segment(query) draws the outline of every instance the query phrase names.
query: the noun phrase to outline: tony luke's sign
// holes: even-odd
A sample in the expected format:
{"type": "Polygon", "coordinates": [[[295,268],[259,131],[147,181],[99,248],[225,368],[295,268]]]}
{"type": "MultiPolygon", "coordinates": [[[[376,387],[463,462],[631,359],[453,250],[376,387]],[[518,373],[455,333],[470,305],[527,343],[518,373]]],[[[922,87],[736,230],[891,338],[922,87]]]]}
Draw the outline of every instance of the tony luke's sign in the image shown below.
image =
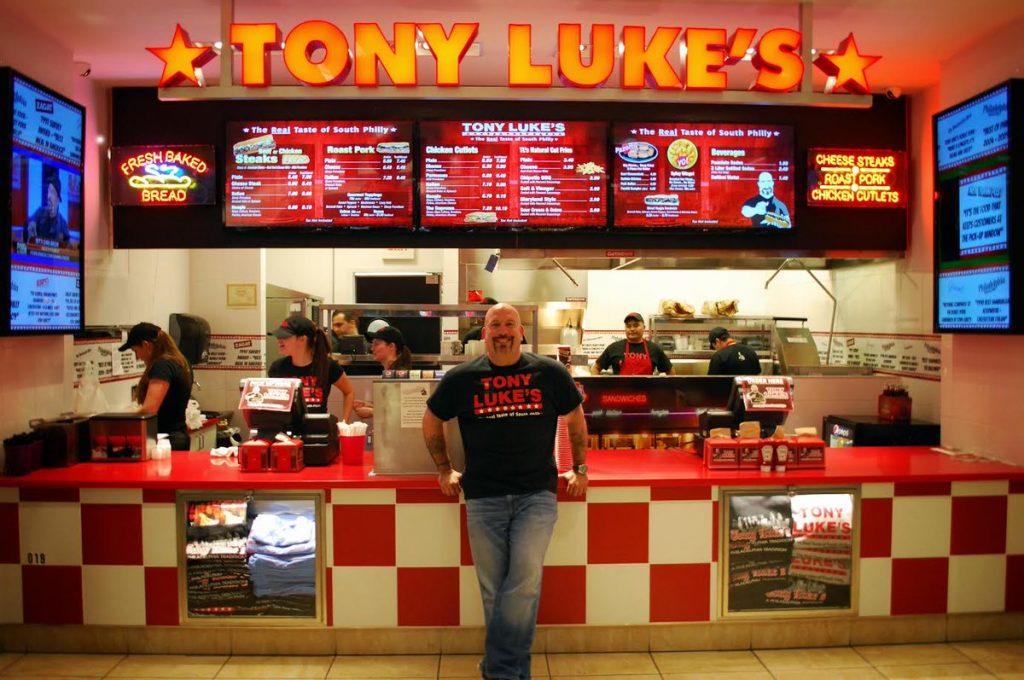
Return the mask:
{"type": "MultiPolygon", "coordinates": [[[[788,92],[800,86],[806,66],[801,55],[801,31],[789,28],[773,28],[758,35],[758,29],[738,28],[730,35],[725,28],[659,26],[649,34],[645,26],[622,26],[618,32],[613,24],[592,24],[585,40],[582,25],[567,23],[558,25],[555,63],[535,62],[532,54],[546,51],[532,42],[532,24],[509,24],[507,28],[507,87],[552,88],[556,75],[565,86],[581,88],[607,87],[618,58],[621,89],[637,89],[722,91],[728,89],[728,69],[749,55],[757,74],[752,89],[768,92],[788,92]],[[680,70],[669,60],[674,51],[685,52],[685,62],[680,70]],[[589,44],[589,58],[580,47],[589,44]]],[[[389,36],[375,23],[354,23],[351,40],[339,27],[325,20],[299,22],[284,38],[277,23],[231,23],[230,43],[241,54],[241,84],[248,87],[267,87],[270,83],[269,55],[278,50],[288,71],[297,82],[314,87],[338,85],[354,72],[352,83],[358,87],[380,87],[382,68],[394,87],[436,86],[459,87],[461,63],[479,31],[479,23],[454,23],[448,28],[439,23],[395,22],[389,36]],[[417,72],[417,40],[426,46],[437,63],[432,83],[417,72]]],[[[841,41],[836,51],[818,54],[812,65],[835,79],[834,92],[870,93],[865,71],[881,57],[860,54],[852,33],[841,41]]],[[[194,46],[179,24],[169,46],[145,48],[165,63],[158,86],[169,87],[187,80],[199,86],[195,70],[217,56],[210,46],[194,46]]]]}

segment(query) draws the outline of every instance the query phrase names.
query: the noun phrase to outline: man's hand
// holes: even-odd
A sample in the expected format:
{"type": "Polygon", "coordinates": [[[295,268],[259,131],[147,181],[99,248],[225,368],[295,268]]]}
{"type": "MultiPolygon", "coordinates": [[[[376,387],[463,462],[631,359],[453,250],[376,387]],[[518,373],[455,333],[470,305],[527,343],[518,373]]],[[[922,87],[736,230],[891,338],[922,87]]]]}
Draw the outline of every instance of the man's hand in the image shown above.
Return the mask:
{"type": "Polygon", "coordinates": [[[761,201],[756,204],[755,210],[755,214],[763,216],[766,215],[768,205],[768,201],[761,201]]]}
{"type": "Polygon", "coordinates": [[[588,475],[578,474],[571,469],[559,476],[567,481],[567,493],[571,496],[581,496],[585,494],[588,484],[588,475]]]}
{"type": "Polygon", "coordinates": [[[463,474],[449,467],[439,470],[438,477],[439,486],[444,496],[458,496],[461,492],[461,488],[460,479],[463,474]]]}

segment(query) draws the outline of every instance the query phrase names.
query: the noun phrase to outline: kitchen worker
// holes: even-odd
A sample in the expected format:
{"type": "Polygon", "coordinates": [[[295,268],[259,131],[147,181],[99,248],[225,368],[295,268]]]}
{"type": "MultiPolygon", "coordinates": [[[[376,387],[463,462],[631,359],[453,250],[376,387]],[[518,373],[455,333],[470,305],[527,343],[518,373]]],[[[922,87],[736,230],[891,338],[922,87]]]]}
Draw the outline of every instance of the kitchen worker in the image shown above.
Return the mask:
{"type": "Polygon", "coordinates": [[[330,337],[333,353],[345,353],[366,354],[366,339],[358,332],[358,317],[339,310],[332,316],[332,332],[330,337]]]}
{"type": "MultiPolygon", "coordinates": [[[[381,365],[383,370],[407,370],[411,368],[412,362],[411,352],[405,342],[404,337],[400,330],[388,324],[369,334],[372,341],[371,351],[373,356],[381,365]]],[[[354,403],[355,413],[364,420],[374,417],[373,403],[357,399],[354,403]]]]}
{"type": "Polygon", "coordinates": [[[715,352],[709,363],[708,375],[760,375],[761,367],[755,351],[746,345],[738,343],[730,334],[728,330],[722,327],[715,327],[709,333],[709,344],[715,352]]]}
{"type": "Polygon", "coordinates": [[[185,421],[185,412],[193,384],[193,376],[191,368],[171,336],[154,324],[142,321],[131,328],[124,343],[118,349],[122,352],[132,349],[136,359],[146,364],[138,385],[137,396],[140,405],[138,412],[145,414],[156,414],[158,432],[166,434],[173,450],[188,451],[190,443],[185,421]]]}
{"type": "Polygon", "coordinates": [[[292,315],[283,320],[278,328],[268,334],[276,338],[281,357],[268,368],[268,376],[274,378],[299,378],[302,383],[306,410],[312,413],[327,413],[328,398],[332,387],[337,387],[344,395],[341,419],[347,422],[353,409],[354,395],[352,386],[342,367],[330,358],[330,343],[325,331],[315,326],[312,321],[300,315],[292,315]]]}
{"type": "Polygon", "coordinates": [[[667,374],[672,372],[672,364],[663,350],[655,343],[649,343],[644,337],[645,326],[643,316],[636,312],[630,312],[624,319],[626,339],[616,341],[608,345],[591,367],[591,373],[597,374],[610,368],[616,375],[644,375],[667,374]]]}

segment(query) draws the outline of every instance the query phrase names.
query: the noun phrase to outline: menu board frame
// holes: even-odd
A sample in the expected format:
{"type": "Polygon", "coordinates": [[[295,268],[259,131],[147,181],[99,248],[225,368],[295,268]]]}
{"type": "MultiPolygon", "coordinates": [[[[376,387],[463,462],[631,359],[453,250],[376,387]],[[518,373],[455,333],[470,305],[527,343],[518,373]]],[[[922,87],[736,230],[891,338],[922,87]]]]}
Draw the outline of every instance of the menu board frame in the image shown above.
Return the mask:
{"type": "MultiPolygon", "coordinates": [[[[721,490],[719,504],[718,577],[718,617],[725,619],[752,618],[774,618],[779,616],[806,617],[843,617],[857,614],[859,600],[861,507],[860,488],[853,486],[760,486],[756,487],[735,487],[721,490]],[[849,584],[819,583],[820,595],[839,596],[841,604],[832,606],[827,601],[802,604],[759,601],[731,582],[732,567],[738,564],[735,551],[730,549],[733,499],[791,499],[796,496],[833,495],[850,497],[852,530],[849,546],[849,584]]],[[[778,578],[780,583],[796,581],[800,578],[787,574],[793,563],[792,547],[784,556],[782,551],[767,560],[778,563],[764,566],[782,568],[785,573],[778,578]]]]}

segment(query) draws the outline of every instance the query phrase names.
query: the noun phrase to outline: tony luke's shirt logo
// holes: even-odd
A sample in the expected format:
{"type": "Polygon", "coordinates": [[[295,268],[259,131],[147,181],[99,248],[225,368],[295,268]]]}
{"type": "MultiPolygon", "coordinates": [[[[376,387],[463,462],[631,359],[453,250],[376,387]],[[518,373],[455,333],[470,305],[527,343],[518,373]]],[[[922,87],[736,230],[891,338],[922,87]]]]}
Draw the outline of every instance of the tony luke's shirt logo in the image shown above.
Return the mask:
{"type": "Polygon", "coordinates": [[[543,395],[540,389],[531,385],[534,375],[529,373],[484,377],[479,380],[479,392],[473,395],[473,411],[476,416],[499,417],[529,415],[539,415],[543,410],[543,395]]]}

